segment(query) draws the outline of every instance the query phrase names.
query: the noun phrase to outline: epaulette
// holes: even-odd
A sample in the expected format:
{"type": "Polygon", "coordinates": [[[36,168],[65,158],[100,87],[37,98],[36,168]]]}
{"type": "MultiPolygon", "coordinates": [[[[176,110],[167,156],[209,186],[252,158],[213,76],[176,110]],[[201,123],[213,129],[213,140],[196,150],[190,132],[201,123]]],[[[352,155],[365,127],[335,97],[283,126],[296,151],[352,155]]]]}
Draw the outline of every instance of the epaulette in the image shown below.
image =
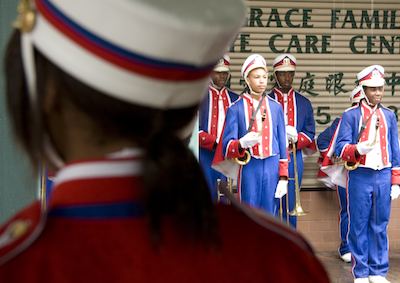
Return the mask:
{"type": "Polygon", "coordinates": [[[380,107],[388,110],[392,112],[394,112],[394,110],[382,104],[381,103],[380,107]]]}
{"type": "Polygon", "coordinates": [[[238,97],[239,97],[236,101],[232,102],[231,106],[237,103],[242,99],[243,99],[242,96],[238,95],[238,97]]]}
{"type": "Polygon", "coordinates": [[[359,104],[355,104],[357,105],[354,105],[346,109],[344,112],[347,112],[351,110],[359,107],[359,104]]]}
{"type": "Polygon", "coordinates": [[[267,94],[266,97],[267,98],[272,101],[280,105],[281,107],[281,105],[278,101],[267,94]]]}
{"type": "Polygon", "coordinates": [[[46,215],[41,210],[40,202],[37,201],[17,214],[0,228],[0,265],[1,265],[8,261],[23,251],[33,243],[38,237],[42,231],[46,220],[46,215]]]}
{"type": "Polygon", "coordinates": [[[226,88],[228,93],[235,95],[239,97],[239,95],[238,94],[234,92],[230,89],[227,87],[226,88]]]}
{"type": "Polygon", "coordinates": [[[309,100],[307,97],[298,91],[294,89],[293,88],[294,93],[300,97],[305,98],[303,99],[309,100]]]}

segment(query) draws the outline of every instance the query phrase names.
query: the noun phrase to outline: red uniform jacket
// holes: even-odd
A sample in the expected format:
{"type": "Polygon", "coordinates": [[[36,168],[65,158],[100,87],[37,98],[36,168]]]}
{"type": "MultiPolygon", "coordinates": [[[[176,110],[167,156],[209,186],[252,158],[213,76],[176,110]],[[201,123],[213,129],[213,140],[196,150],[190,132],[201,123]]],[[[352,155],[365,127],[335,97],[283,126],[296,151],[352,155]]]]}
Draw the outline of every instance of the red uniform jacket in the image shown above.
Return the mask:
{"type": "Polygon", "coordinates": [[[172,216],[165,217],[162,234],[162,242],[159,250],[155,250],[150,240],[148,225],[139,200],[140,188],[140,159],[131,155],[129,158],[117,158],[77,162],[66,166],[55,176],[55,189],[47,213],[41,213],[39,203],[35,203],[21,212],[2,227],[0,231],[0,282],[10,283],[47,282],[63,283],[90,282],[100,283],[105,282],[131,283],[150,282],[236,282],[329,282],[327,274],[304,240],[293,230],[283,226],[274,219],[246,207],[236,206],[216,205],[222,242],[221,247],[214,249],[208,248],[201,243],[194,243],[183,238],[174,225],[176,219],[172,216]]]}

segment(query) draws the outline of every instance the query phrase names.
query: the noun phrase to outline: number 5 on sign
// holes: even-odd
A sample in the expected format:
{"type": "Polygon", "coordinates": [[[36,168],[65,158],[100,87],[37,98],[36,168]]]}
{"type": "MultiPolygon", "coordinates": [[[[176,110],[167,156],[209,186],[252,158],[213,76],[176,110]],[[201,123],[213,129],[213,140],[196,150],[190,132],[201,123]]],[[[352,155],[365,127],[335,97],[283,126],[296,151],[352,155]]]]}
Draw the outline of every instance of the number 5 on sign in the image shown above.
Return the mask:
{"type": "Polygon", "coordinates": [[[324,110],[328,110],[331,108],[327,106],[319,106],[317,110],[317,116],[325,116],[325,120],[316,119],[316,122],[320,124],[328,124],[330,122],[331,118],[330,114],[325,112],[321,112],[324,110]]]}

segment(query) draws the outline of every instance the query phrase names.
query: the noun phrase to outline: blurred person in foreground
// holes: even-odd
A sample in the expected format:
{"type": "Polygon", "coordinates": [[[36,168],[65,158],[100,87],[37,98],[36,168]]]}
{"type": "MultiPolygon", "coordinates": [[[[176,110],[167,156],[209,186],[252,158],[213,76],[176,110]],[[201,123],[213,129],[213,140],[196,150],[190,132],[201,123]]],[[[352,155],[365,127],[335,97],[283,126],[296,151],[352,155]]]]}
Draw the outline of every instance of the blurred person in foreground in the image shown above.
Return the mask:
{"type": "Polygon", "coordinates": [[[303,239],[298,235],[256,212],[245,208],[213,204],[204,178],[195,157],[182,142],[180,135],[194,117],[207,86],[209,75],[242,24],[245,14],[243,2],[235,0],[223,1],[105,0],[37,0],[26,7],[8,44],[6,55],[7,105],[15,135],[36,168],[42,161],[55,173],[54,188],[48,209],[41,212],[38,201],[20,212],[0,229],[0,282],[209,282],[327,282],[326,273],[303,239]],[[27,21],[34,15],[34,23],[27,21]]]}

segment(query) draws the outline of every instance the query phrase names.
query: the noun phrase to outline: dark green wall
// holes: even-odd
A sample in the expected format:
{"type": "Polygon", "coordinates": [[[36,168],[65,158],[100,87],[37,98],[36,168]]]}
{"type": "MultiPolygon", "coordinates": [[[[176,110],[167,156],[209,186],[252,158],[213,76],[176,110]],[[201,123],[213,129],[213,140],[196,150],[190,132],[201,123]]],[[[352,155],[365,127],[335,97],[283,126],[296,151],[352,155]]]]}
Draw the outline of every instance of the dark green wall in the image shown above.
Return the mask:
{"type": "Polygon", "coordinates": [[[34,178],[29,166],[28,160],[16,145],[9,127],[5,104],[5,91],[3,67],[3,56],[7,41],[12,29],[11,25],[16,16],[16,12],[18,0],[1,0],[0,3],[0,78],[0,223],[4,222],[17,211],[31,202],[36,198],[38,194],[37,183],[34,178]]]}

